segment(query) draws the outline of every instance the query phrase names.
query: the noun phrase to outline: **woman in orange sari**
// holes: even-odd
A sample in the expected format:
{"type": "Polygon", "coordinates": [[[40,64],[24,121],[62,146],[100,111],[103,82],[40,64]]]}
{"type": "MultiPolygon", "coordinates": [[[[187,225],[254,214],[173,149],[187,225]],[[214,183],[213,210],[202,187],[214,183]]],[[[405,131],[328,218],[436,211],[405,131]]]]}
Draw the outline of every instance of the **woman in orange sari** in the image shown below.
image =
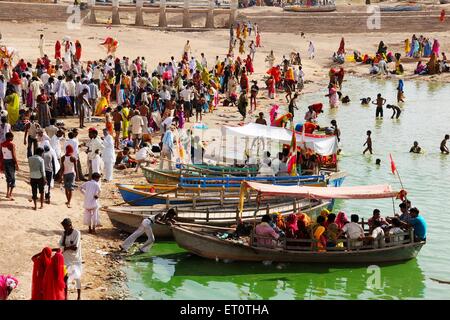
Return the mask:
{"type": "Polygon", "coordinates": [[[108,106],[110,103],[111,87],[110,87],[108,82],[106,78],[105,78],[100,85],[100,88],[101,96],[106,98],[107,100],[108,106]]]}

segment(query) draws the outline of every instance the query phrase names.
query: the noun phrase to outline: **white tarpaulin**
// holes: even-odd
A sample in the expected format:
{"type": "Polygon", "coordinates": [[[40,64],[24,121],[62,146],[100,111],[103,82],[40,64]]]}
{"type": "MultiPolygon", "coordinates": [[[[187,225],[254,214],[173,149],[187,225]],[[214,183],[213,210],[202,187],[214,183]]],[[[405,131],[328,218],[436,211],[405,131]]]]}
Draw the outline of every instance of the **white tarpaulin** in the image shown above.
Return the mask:
{"type": "MultiPolygon", "coordinates": [[[[232,141],[233,137],[242,138],[258,138],[258,139],[266,142],[273,141],[277,141],[284,144],[290,144],[292,136],[292,131],[288,129],[284,128],[262,125],[254,123],[250,123],[243,126],[234,127],[226,126],[222,127],[222,132],[226,139],[232,141]]],[[[331,136],[308,134],[302,135],[302,133],[296,133],[297,142],[297,146],[301,148],[305,146],[311,149],[316,153],[323,156],[328,156],[336,153],[338,149],[338,144],[336,136],[331,136]]]]}

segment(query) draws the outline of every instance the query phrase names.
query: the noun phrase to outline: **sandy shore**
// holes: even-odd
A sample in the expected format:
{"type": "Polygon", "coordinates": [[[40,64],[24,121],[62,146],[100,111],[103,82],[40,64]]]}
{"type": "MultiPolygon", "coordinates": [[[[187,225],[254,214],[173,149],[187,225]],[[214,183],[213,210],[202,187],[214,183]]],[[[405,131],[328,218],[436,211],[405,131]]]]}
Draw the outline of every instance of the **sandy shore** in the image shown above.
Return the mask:
{"type": "MultiPolygon", "coordinates": [[[[66,208],[64,194],[59,185],[53,191],[52,204],[36,212],[31,210],[31,191],[28,182],[28,168],[23,140],[23,132],[17,132],[15,140],[19,148],[20,168],[14,202],[4,201],[5,187],[4,175],[0,179],[0,229],[2,233],[0,240],[0,271],[5,274],[11,273],[19,279],[20,285],[12,294],[11,299],[30,299],[32,264],[30,258],[45,246],[55,247],[62,231],[60,223],[66,216],[73,219],[75,227],[82,230],[82,240],[84,267],[82,299],[123,298],[123,290],[117,288],[117,284],[121,282],[120,266],[124,263],[114,254],[122,235],[112,227],[106,215],[101,216],[103,226],[94,236],[87,233],[82,223],[82,197],[79,192],[75,192],[73,209],[66,208]]],[[[2,33],[0,44],[16,48],[19,57],[34,62],[39,53],[38,46],[38,34],[43,33],[46,39],[45,52],[53,57],[55,41],[67,35],[82,42],[84,61],[105,58],[105,49],[98,44],[108,36],[116,37],[120,44],[117,52],[118,56],[145,56],[149,66],[153,67],[160,61],[165,61],[172,55],[179,57],[182,53],[183,46],[187,39],[190,39],[194,57],[199,57],[201,52],[205,53],[210,65],[214,62],[215,56],[224,57],[228,47],[228,30],[200,32],[167,32],[133,28],[125,26],[109,28],[94,26],[84,26],[79,30],[67,30],[64,23],[57,22],[47,23],[16,23],[0,21],[0,29],[2,33]]],[[[333,65],[330,56],[337,50],[341,36],[345,36],[347,53],[357,49],[363,53],[375,53],[379,40],[384,40],[390,51],[403,53],[403,40],[411,37],[411,32],[397,33],[339,34],[306,34],[305,39],[296,34],[266,33],[262,30],[262,48],[258,49],[255,58],[255,73],[251,78],[259,81],[260,88],[264,88],[263,77],[268,68],[264,60],[267,54],[273,49],[278,62],[293,50],[301,51],[306,80],[304,93],[323,89],[328,81],[328,69],[333,65]],[[312,60],[306,58],[309,40],[314,42],[316,49],[316,58],[312,60]]],[[[204,117],[204,122],[210,127],[226,124],[237,124],[241,118],[234,108],[220,107],[217,111],[204,117]]],[[[428,77],[411,75],[417,60],[403,63],[406,70],[404,79],[416,78],[425,81],[450,81],[450,73],[428,77]]],[[[112,183],[103,185],[102,205],[109,205],[122,202],[112,183]]],[[[363,66],[352,63],[345,63],[346,73],[358,76],[368,76],[368,66],[363,66]]],[[[450,34],[442,32],[424,35],[439,39],[444,52],[448,51],[450,44],[450,34]]],[[[126,177],[127,181],[144,182],[142,176],[125,172],[115,172],[115,182],[126,177]]],[[[278,95],[275,100],[261,99],[259,109],[265,112],[271,103],[277,102],[285,105],[284,95],[278,95]]],[[[77,119],[65,119],[68,128],[77,127],[77,119]]],[[[81,140],[88,138],[85,130],[80,133],[81,140]]],[[[104,123],[100,122],[93,125],[102,128],[104,123]]],[[[261,90],[260,96],[265,96],[267,91],[261,90]]],[[[255,117],[248,117],[246,121],[253,121],[255,117]]],[[[76,297],[72,292],[70,298],[76,297]]]]}

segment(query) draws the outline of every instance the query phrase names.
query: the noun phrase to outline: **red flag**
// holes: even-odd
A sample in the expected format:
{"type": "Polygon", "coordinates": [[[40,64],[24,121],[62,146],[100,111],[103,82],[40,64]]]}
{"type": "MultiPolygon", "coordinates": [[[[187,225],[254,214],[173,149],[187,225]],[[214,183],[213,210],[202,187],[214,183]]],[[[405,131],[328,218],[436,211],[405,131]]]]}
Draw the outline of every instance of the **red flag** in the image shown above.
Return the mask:
{"type": "Polygon", "coordinates": [[[396,166],[394,162],[391,154],[390,154],[391,170],[393,174],[395,174],[396,169],[397,171],[396,166]]]}

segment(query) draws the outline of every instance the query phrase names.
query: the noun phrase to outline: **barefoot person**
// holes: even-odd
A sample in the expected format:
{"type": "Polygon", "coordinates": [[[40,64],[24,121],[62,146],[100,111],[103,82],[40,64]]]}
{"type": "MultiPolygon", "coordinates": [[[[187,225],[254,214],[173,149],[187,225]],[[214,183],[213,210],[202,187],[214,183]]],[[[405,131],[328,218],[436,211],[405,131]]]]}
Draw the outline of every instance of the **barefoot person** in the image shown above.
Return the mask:
{"type": "Polygon", "coordinates": [[[62,173],[66,198],[67,200],[66,204],[69,209],[71,205],[72,194],[75,186],[76,174],[76,167],[77,159],[73,155],[73,148],[71,145],[67,145],[65,155],[61,159],[61,168],[60,172],[62,173]]]}
{"type": "Polygon", "coordinates": [[[16,173],[19,169],[16,154],[16,147],[13,142],[14,136],[12,132],[7,132],[5,135],[6,140],[1,144],[1,151],[0,156],[1,160],[0,171],[4,172],[6,179],[7,187],[6,198],[12,201],[15,199],[12,196],[13,189],[15,188],[16,173]]]}
{"type": "Polygon", "coordinates": [[[77,300],[80,300],[81,294],[81,284],[82,264],[81,241],[81,235],[80,231],[73,228],[72,223],[70,218],[65,218],[61,223],[64,229],[64,232],[61,237],[59,244],[63,251],[64,263],[67,269],[68,277],[67,283],[70,283],[75,280],[77,292],[77,300]]]}
{"type": "Polygon", "coordinates": [[[371,131],[369,131],[371,130],[367,131],[367,139],[363,146],[367,145],[366,149],[363,152],[364,155],[367,151],[369,151],[371,155],[373,153],[372,150],[372,144],[371,135],[371,131]]]}
{"type": "Polygon", "coordinates": [[[101,189],[99,183],[100,177],[101,177],[99,173],[96,172],[92,174],[92,179],[84,183],[80,186],[80,190],[84,195],[84,210],[85,208],[84,217],[84,224],[88,225],[89,233],[95,233],[96,226],[100,224],[99,221],[99,215],[98,211],[99,207],[99,200],[101,189]]]}
{"type": "Polygon", "coordinates": [[[443,139],[440,145],[440,150],[442,154],[448,154],[450,153],[448,147],[446,145],[447,139],[448,141],[450,137],[447,133],[447,135],[445,135],[444,140],[443,139]]]}
{"type": "Polygon", "coordinates": [[[36,150],[36,154],[28,158],[30,173],[30,183],[32,190],[32,200],[34,204],[34,210],[37,210],[37,194],[39,190],[40,196],[40,208],[38,209],[43,209],[44,199],[44,187],[46,184],[46,177],[44,159],[43,160],[44,149],[39,146],[36,150]]]}

